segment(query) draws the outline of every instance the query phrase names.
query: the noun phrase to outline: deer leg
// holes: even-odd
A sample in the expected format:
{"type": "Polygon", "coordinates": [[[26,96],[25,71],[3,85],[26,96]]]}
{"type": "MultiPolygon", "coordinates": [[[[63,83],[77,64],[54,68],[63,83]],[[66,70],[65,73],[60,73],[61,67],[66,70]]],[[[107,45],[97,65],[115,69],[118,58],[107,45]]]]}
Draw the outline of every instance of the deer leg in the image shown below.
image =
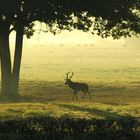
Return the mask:
{"type": "Polygon", "coordinates": [[[86,94],[87,94],[86,91],[83,90],[84,95],[83,96],[82,98],[84,99],[86,94]]]}
{"type": "Polygon", "coordinates": [[[75,90],[73,93],[72,100],[74,100],[75,92],[75,90]]]}
{"type": "Polygon", "coordinates": [[[77,93],[74,89],[72,100],[74,100],[75,95],[77,100],[77,93]]]}
{"type": "Polygon", "coordinates": [[[88,96],[89,94],[89,99],[91,99],[91,96],[89,90],[87,90],[88,96]]]}
{"type": "Polygon", "coordinates": [[[75,92],[76,98],[76,100],[78,100],[78,96],[77,92],[75,92]]]}
{"type": "Polygon", "coordinates": [[[74,92],[74,96],[76,96],[76,100],[78,100],[78,97],[76,89],[74,92]]]}

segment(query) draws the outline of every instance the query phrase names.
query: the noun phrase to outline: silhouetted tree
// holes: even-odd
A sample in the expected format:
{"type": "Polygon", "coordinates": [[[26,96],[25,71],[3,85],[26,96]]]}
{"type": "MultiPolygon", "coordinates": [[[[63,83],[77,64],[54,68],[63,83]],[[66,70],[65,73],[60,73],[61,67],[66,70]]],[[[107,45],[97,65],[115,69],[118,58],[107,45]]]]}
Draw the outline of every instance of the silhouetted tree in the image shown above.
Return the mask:
{"type": "Polygon", "coordinates": [[[89,31],[93,34],[97,34],[104,38],[111,36],[115,39],[117,39],[123,36],[126,37],[133,35],[140,35],[140,0],[88,0],[28,0],[0,0],[0,47],[1,69],[1,76],[2,82],[1,87],[1,96],[4,98],[17,97],[18,95],[19,78],[22,50],[23,37],[24,33],[29,39],[33,35],[34,31],[33,29],[34,23],[32,22],[36,21],[45,22],[47,26],[46,28],[46,32],[51,32],[55,34],[60,32],[64,29],[71,30],[75,29],[82,30],[86,32],[89,31]],[[9,35],[14,29],[16,32],[16,36],[15,51],[13,69],[11,65],[11,61],[9,45],[9,35]]]}

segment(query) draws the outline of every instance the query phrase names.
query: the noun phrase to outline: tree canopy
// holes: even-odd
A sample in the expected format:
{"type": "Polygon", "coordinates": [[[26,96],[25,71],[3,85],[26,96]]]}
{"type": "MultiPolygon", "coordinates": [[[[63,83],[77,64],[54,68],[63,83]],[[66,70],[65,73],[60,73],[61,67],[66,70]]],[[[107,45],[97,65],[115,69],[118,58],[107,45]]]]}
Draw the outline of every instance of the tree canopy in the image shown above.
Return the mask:
{"type": "Polygon", "coordinates": [[[9,0],[0,0],[0,23],[6,21],[7,21],[14,26],[15,30],[18,23],[26,28],[24,30],[28,37],[33,34],[32,29],[33,25],[32,22],[35,21],[46,22],[48,31],[55,33],[59,30],[65,29],[70,30],[75,29],[79,29],[85,31],[91,31],[93,34],[96,33],[102,37],[114,36],[112,37],[117,38],[122,36],[126,36],[125,37],[133,35],[138,35],[140,32],[140,0],[104,0],[106,1],[100,0],[9,0]]]}

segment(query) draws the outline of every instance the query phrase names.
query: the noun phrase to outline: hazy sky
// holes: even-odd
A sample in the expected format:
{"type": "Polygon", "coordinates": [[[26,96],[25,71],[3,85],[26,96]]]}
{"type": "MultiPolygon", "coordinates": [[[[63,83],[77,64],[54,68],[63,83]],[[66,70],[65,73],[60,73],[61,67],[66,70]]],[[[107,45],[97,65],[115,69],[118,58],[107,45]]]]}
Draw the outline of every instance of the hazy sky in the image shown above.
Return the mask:
{"type": "MultiPolygon", "coordinates": [[[[72,32],[64,31],[61,33],[54,36],[53,34],[49,33],[45,33],[36,31],[36,32],[33,37],[30,38],[32,39],[26,39],[26,37],[24,37],[24,46],[45,46],[52,45],[59,46],[63,44],[74,45],[72,44],[80,45],[84,45],[101,46],[140,46],[140,38],[132,37],[134,38],[128,38],[126,39],[122,38],[118,40],[113,40],[112,38],[102,39],[98,36],[93,35],[89,33],[85,33],[81,31],[77,31],[77,30],[72,32]]],[[[15,33],[13,31],[10,38],[12,46],[14,45],[14,37],[15,33]]],[[[36,29],[40,29],[40,25],[41,24],[37,24],[36,29]]],[[[43,28],[43,24],[41,27],[42,28],[43,28]]]]}

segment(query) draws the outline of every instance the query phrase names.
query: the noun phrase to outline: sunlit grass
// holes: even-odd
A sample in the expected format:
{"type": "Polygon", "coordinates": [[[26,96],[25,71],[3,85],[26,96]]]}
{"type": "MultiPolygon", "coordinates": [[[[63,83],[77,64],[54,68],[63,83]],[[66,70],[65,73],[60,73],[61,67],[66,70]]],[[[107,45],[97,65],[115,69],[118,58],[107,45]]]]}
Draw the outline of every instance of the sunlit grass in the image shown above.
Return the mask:
{"type": "Polygon", "coordinates": [[[1,121],[4,120],[23,119],[33,117],[39,117],[52,116],[57,118],[62,117],[64,117],[81,118],[92,119],[90,118],[103,119],[111,119],[132,118],[136,118],[140,117],[140,105],[133,104],[125,105],[111,105],[98,103],[80,102],[66,103],[68,102],[52,102],[50,103],[20,103],[0,104],[0,117],[1,121]]]}
{"type": "Polygon", "coordinates": [[[25,47],[23,51],[23,58],[21,70],[20,89],[20,94],[22,97],[21,103],[8,103],[0,104],[0,120],[18,119],[22,119],[30,117],[51,116],[60,117],[69,116],[67,117],[85,118],[89,119],[91,118],[104,119],[133,118],[140,118],[140,52],[140,48],[132,47],[103,47],[105,48],[86,46],[87,47],[69,46],[63,47],[25,47]],[[92,98],[90,101],[87,96],[86,99],[82,99],[82,93],[79,93],[78,101],[72,101],[72,91],[68,87],[64,85],[65,72],[69,71],[74,71],[75,73],[73,79],[75,81],[79,81],[88,83],[89,85],[92,98]]]}

